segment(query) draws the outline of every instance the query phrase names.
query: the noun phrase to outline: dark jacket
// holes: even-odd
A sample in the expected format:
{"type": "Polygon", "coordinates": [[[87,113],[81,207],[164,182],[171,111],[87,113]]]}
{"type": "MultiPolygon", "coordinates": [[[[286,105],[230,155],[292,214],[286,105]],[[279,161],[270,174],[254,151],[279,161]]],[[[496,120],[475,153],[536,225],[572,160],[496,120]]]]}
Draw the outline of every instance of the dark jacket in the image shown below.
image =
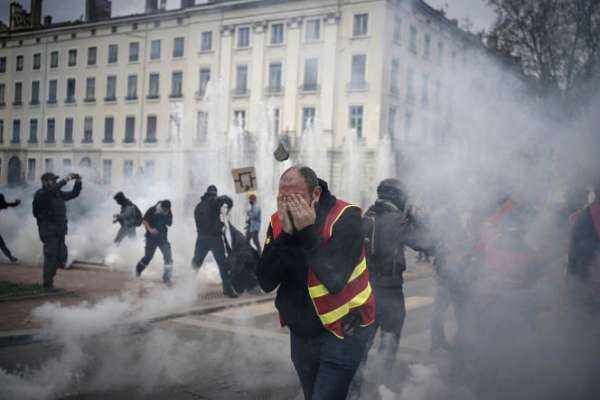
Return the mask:
{"type": "Polygon", "coordinates": [[[218,196],[206,193],[201,198],[200,204],[199,202],[195,208],[194,215],[198,236],[221,236],[222,224],[219,217],[218,196]]]}
{"type": "Polygon", "coordinates": [[[129,199],[125,199],[120,205],[121,209],[119,214],[116,219],[122,227],[127,228],[133,228],[135,231],[137,215],[136,207],[129,199]]]}
{"type": "Polygon", "coordinates": [[[256,271],[259,258],[258,253],[252,248],[243,234],[236,228],[232,225],[228,223],[230,235],[223,234],[223,239],[226,251],[225,269],[230,276],[233,287],[237,293],[241,293],[245,291],[254,289],[258,284],[256,276],[256,271]]]}
{"type": "Polygon", "coordinates": [[[270,292],[277,288],[275,304],[282,320],[297,336],[314,337],[325,331],[316,313],[307,289],[307,279],[309,264],[320,281],[331,293],[338,293],[344,288],[359,259],[362,249],[361,216],[358,208],[352,207],[344,211],[334,226],[331,238],[326,244],[321,237],[321,230],[326,216],[337,200],[329,191],[325,181],[320,181],[322,192],[317,208],[316,224],[290,235],[282,232],[278,238],[273,240],[272,226],[269,226],[266,243],[259,264],[257,273],[260,285],[264,291],[270,292]]]}
{"type": "Polygon", "coordinates": [[[600,257],[600,240],[595,230],[589,206],[579,212],[575,218],[571,234],[571,238],[569,247],[568,262],[568,274],[586,281],[588,277],[590,264],[594,257],[600,257]]]}
{"type": "Polygon", "coordinates": [[[11,203],[10,202],[6,202],[4,195],[0,194],[0,210],[2,210],[6,209],[10,207],[15,207],[19,205],[21,203],[16,201],[15,201],[11,203]]]}
{"type": "Polygon", "coordinates": [[[58,235],[66,235],[68,230],[67,221],[67,215],[65,202],[76,198],[80,193],[82,189],[82,184],[80,180],[76,180],[72,191],[62,191],[61,188],[65,186],[67,182],[61,179],[56,185],[54,189],[41,188],[35,193],[32,207],[34,216],[37,220],[40,238],[58,235]]]}
{"type": "Polygon", "coordinates": [[[434,241],[425,228],[413,217],[408,216],[390,201],[379,199],[365,213],[363,225],[363,233],[367,250],[367,263],[369,270],[369,275],[371,283],[378,286],[393,287],[403,285],[402,273],[407,269],[404,251],[404,247],[408,246],[414,250],[433,253],[434,247],[434,241]]]}
{"type": "Polygon", "coordinates": [[[147,222],[150,226],[159,231],[158,235],[154,235],[150,234],[150,232],[146,230],[146,238],[165,240],[167,239],[168,227],[172,225],[173,219],[172,212],[170,211],[166,215],[158,213],[157,209],[160,204],[160,202],[155,205],[149,208],[144,215],[143,220],[147,222]]]}

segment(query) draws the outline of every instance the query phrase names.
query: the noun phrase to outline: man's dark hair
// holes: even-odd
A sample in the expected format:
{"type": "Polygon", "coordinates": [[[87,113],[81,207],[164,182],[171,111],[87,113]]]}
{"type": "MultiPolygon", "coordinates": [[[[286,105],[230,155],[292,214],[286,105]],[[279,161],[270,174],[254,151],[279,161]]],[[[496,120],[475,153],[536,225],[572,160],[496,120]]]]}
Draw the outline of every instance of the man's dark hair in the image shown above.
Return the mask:
{"type": "Polygon", "coordinates": [[[161,207],[163,207],[168,210],[172,209],[171,208],[171,204],[170,200],[163,200],[161,203],[161,207]]]}
{"type": "Polygon", "coordinates": [[[303,165],[297,165],[289,168],[282,174],[282,177],[286,175],[289,172],[294,171],[292,170],[298,171],[303,178],[308,187],[309,192],[311,192],[319,185],[318,178],[315,172],[310,167],[303,165]]]}

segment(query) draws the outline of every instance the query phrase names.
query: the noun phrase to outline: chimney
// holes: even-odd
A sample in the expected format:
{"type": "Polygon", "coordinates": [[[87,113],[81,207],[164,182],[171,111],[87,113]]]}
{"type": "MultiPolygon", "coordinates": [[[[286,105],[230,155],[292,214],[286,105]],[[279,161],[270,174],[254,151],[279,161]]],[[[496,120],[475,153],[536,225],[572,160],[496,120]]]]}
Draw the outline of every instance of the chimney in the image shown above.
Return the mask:
{"type": "Polygon", "coordinates": [[[110,19],[111,15],[111,11],[112,3],[110,0],[86,0],[85,18],[87,22],[92,22],[110,19]]]}
{"type": "Polygon", "coordinates": [[[160,0],[146,0],[145,11],[147,13],[155,12],[158,11],[158,1],[160,0]]]}
{"type": "Polygon", "coordinates": [[[52,24],[52,16],[50,15],[45,15],[43,21],[43,25],[47,26],[52,24]]]}
{"type": "Polygon", "coordinates": [[[42,18],[42,0],[31,0],[30,5],[30,9],[31,27],[34,28],[38,28],[41,26],[42,18]]]}
{"type": "Polygon", "coordinates": [[[195,4],[195,0],[181,0],[181,8],[185,8],[194,6],[195,4]]]}

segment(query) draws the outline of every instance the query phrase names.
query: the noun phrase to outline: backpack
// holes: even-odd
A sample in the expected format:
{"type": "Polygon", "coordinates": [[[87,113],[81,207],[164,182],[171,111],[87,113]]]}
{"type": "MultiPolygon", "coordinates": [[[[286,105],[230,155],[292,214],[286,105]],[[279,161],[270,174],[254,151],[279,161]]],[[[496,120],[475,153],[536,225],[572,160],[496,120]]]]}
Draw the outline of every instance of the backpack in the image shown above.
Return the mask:
{"type": "Polygon", "coordinates": [[[140,210],[136,205],[132,203],[133,206],[135,210],[135,220],[134,224],[136,227],[140,227],[142,225],[143,221],[143,216],[140,210]]]}
{"type": "Polygon", "coordinates": [[[376,237],[376,214],[373,210],[369,209],[363,216],[362,221],[362,229],[364,244],[367,258],[373,258],[377,253],[376,248],[377,244],[376,237]]]}

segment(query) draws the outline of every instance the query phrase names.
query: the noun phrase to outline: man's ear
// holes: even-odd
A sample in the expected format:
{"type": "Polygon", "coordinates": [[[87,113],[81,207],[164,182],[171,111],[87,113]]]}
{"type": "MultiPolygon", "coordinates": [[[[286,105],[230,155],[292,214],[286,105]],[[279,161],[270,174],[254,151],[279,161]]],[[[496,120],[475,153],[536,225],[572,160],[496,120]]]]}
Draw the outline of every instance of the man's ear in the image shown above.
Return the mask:
{"type": "Polygon", "coordinates": [[[320,186],[318,186],[314,188],[313,192],[313,196],[314,200],[319,201],[320,199],[321,193],[322,195],[322,190],[320,186]]]}

